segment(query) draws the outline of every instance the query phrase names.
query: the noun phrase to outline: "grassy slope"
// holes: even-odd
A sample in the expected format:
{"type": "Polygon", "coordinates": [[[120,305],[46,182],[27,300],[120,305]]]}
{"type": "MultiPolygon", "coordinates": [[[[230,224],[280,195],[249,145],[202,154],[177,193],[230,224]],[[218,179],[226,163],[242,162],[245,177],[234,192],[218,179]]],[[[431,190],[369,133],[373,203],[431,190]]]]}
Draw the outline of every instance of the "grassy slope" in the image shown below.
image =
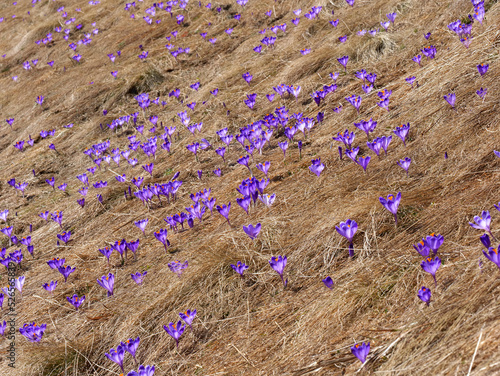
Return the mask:
{"type": "MultiPolygon", "coordinates": [[[[477,266],[480,255],[479,233],[466,222],[498,201],[498,162],[491,150],[498,148],[499,59],[499,4],[490,7],[484,27],[475,23],[473,44],[467,51],[445,25],[471,12],[471,1],[357,1],[353,10],[342,2],[250,2],[239,25],[231,16],[241,9],[235,4],[221,14],[189,5],[188,27],[179,27],[167,17],[157,26],[140,21],[146,6],[141,3],[137,21],[130,20],[122,2],[112,0],[95,7],[77,1],[65,1],[66,10],[83,7],[77,19],[87,32],[95,20],[101,32],[93,38],[92,47],[78,47],[83,63],[71,62],[72,52],[55,32],[55,47],[37,47],[34,42],[59,24],[55,15],[59,2],[38,3],[31,18],[20,21],[28,5],[2,8],[2,15],[18,14],[17,19],[0,23],[0,50],[8,56],[1,61],[1,117],[16,117],[13,132],[4,123],[0,133],[1,164],[1,209],[9,208],[16,235],[26,235],[32,222],[36,259],[23,261],[26,284],[18,309],[17,325],[34,320],[49,326],[41,344],[33,346],[18,335],[18,375],[60,374],[105,375],[119,370],[103,354],[128,337],[141,336],[138,359],[144,364],[156,364],[159,374],[186,375],[288,375],[317,361],[320,375],[357,372],[359,361],[334,362],[350,356],[349,347],[356,341],[370,341],[375,358],[365,372],[405,375],[467,374],[481,329],[482,339],[473,365],[473,375],[489,375],[500,372],[495,356],[500,342],[498,296],[500,285],[497,267],[485,260],[482,274],[477,266]],[[100,131],[99,124],[138,110],[133,92],[145,92],[168,100],[168,106],[151,109],[165,124],[186,107],[166,95],[176,86],[198,104],[191,120],[204,122],[202,133],[194,137],[184,128],[170,155],[159,149],[153,182],[168,182],[171,171],[180,171],[183,182],[177,202],[148,210],[137,200],[124,202],[123,187],[106,168],[98,171],[91,181],[109,180],[109,187],[103,190],[104,206],[97,203],[92,189],[85,210],[76,204],[80,182],[74,177],[92,165],[82,149],[109,138],[113,147],[127,148],[127,132],[100,131]],[[348,74],[339,76],[337,89],[319,108],[327,113],[323,124],[314,128],[299,161],[296,145],[289,149],[285,163],[276,138],[261,156],[255,153],[255,162],[271,161],[269,193],[277,193],[276,203],[270,210],[258,205],[248,216],[236,204],[236,187],[249,173],[235,162],[243,150],[234,143],[227,155],[227,167],[213,151],[204,151],[198,164],[184,146],[203,137],[219,147],[214,131],[226,126],[233,132],[281,105],[314,117],[319,109],[307,94],[332,82],[327,73],[341,70],[336,58],[349,54],[348,74]],[[372,117],[379,122],[375,135],[389,135],[398,124],[411,122],[411,134],[406,148],[394,137],[387,157],[373,158],[366,175],[352,161],[339,161],[331,136],[360,120],[372,117]],[[151,232],[166,225],[162,218],[190,206],[189,194],[210,187],[219,204],[232,202],[231,229],[217,213],[189,231],[169,234],[173,253],[165,254],[151,232]],[[117,276],[115,296],[109,300],[94,280],[110,270],[97,250],[118,239],[134,240],[141,234],[132,221],[149,217],[146,239],[142,236],[137,261],[129,259],[123,268],[114,254],[111,269],[117,276]],[[360,116],[342,98],[362,90],[353,72],[362,68],[378,74],[377,87],[393,90],[389,114],[377,106],[376,91],[364,96],[360,116]],[[437,289],[419,266],[420,259],[411,246],[432,231],[444,235],[437,289]],[[177,313],[190,308],[199,311],[193,334],[186,331],[178,351],[161,326],[178,319],[177,313]],[[51,298],[40,285],[58,277],[44,262],[51,257],[63,257],[77,269],[66,284],[61,283],[51,298]],[[288,22],[287,34],[278,38],[275,49],[258,55],[251,50],[262,37],[257,30],[281,22],[288,22]],[[75,233],[69,247],[54,247],[59,227],[36,216],[43,210],[63,210],[65,229],[75,233]],[[350,217],[360,224],[354,242],[357,259],[348,261],[345,242],[333,227],[350,217]],[[278,98],[271,104],[263,97],[279,83],[302,85],[299,101],[278,98]],[[287,254],[289,287],[285,292],[266,261],[276,254],[287,254]],[[378,203],[378,197],[401,191],[400,224],[396,229],[391,215],[378,203]],[[174,28],[181,32],[175,46],[191,47],[192,55],[174,60],[164,49],[165,37],[174,28]],[[375,37],[358,37],[355,30],[376,27],[389,11],[398,11],[396,25],[375,37]],[[437,58],[419,67],[410,60],[427,43],[422,35],[431,30],[431,43],[438,48],[437,58]],[[292,9],[315,6],[325,7],[318,21],[302,20],[296,29],[291,23],[292,9]],[[189,259],[189,266],[180,280],[167,269],[168,261],[189,259]],[[249,240],[240,227],[261,221],[263,229],[255,243],[249,240]],[[228,265],[242,259],[250,266],[247,280],[241,281],[228,265]],[[75,293],[88,296],[81,312],[74,312],[64,298],[75,293]],[[24,200],[5,182],[12,177],[30,183],[24,200]],[[415,295],[423,284],[432,288],[434,301],[428,309],[415,295]],[[21,154],[12,145],[30,134],[37,140],[34,147],[21,154]],[[58,183],[67,182],[70,196],[51,190],[44,180],[53,175],[58,183]],[[327,167],[318,179],[309,172],[310,159],[320,157],[327,167]],[[136,286],[129,274],[148,269],[145,285],[136,286]],[[258,93],[255,112],[242,104],[246,93],[258,93]],[[58,128],[56,140],[35,138],[41,129],[58,128]],[[395,162],[408,156],[412,158],[409,179],[395,162]],[[452,111],[442,97],[453,90],[457,95],[457,111],[452,111]],[[39,68],[25,73],[20,63],[39,57],[39,68]],[[336,283],[333,292],[326,291],[320,280],[330,274],[336,283]],[[214,47],[197,35],[204,30],[219,39],[214,47]],[[475,66],[482,62],[490,63],[489,73],[480,79],[475,66]],[[137,57],[140,43],[151,53],[144,64],[137,57]],[[412,90],[403,79],[414,74],[421,86],[412,90]],[[123,55],[113,65],[105,55],[120,49],[123,55]],[[335,30],[328,23],[331,9],[341,21],[335,30]],[[255,76],[249,88],[240,76],[247,70],[255,76]],[[489,89],[484,102],[474,92],[482,86],[489,89]],[[36,95],[46,95],[44,110],[34,103],[36,95]],[[196,93],[188,87],[199,79],[203,87],[196,93]],[[207,172],[221,166],[223,179],[207,172]],[[236,26],[232,38],[225,35],[224,28],[236,26]],[[330,110],[342,102],[344,109],[339,115],[330,110]],[[337,37],[347,33],[348,43],[339,44],[337,37]],[[208,94],[215,87],[221,88],[217,99],[208,94]],[[299,48],[312,48],[310,55],[301,56],[299,48]],[[47,150],[53,140],[60,154],[47,150]],[[273,7],[275,19],[262,15],[273,7]],[[196,178],[198,168],[206,172],[201,181],[196,178]],[[119,79],[113,80],[109,72],[118,69],[119,79]],[[15,84],[10,77],[16,73],[21,78],[15,84]],[[55,59],[55,70],[44,64],[55,59]],[[70,131],[61,126],[74,121],[70,131]],[[232,111],[228,117],[222,102],[232,111]]],[[[124,163],[110,166],[115,173],[147,176],[139,166],[147,161],[142,153],[134,170],[124,163]]],[[[356,143],[366,155],[365,136],[357,131],[356,143]]],[[[492,212],[495,230],[499,214],[492,212]]],[[[134,366],[126,355],[126,370],[134,366]]]]}

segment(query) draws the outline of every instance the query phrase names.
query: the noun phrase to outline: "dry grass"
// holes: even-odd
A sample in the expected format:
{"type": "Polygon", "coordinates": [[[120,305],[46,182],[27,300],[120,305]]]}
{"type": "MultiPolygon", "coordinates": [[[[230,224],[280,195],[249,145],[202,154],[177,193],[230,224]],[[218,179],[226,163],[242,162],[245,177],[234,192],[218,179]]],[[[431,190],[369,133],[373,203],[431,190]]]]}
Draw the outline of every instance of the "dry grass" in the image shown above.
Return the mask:
{"type": "MultiPolygon", "coordinates": [[[[33,43],[59,24],[53,13],[60,3],[44,2],[32,9],[24,5],[3,7],[2,16],[19,15],[0,24],[0,50],[8,56],[0,62],[1,116],[16,118],[12,132],[5,124],[0,132],[2,209],[9,208],[16,235],[26,235],[32,222],[36,258],[25,257],[21,273],[27,277],[23,297],[17,306],[17,327],[26,322],[48,323],[43,342],[34,346],[17,335],[18,375],[116,375],[119,368],[103,355],[127,338],[141,336],[137,359],[144,364],[155,364],[160,375],[335,375],[357,373],[361,364],[349,355],[354,341],[371,341],[373,357],[359,374],[394,375],[467,375],[476,349],[470,375],[500,375],[498,318],[500,282],[497,267],[485,259],[482,273],[477,266],[480,255],[479,232],[468,225],[469,220],[498,201],[500,163],[491,151],[498,148],[500,8],[496,1],[486,0],[487,16],[484,26],[475,25],[472,45],[467,51],[446,26],[471,11],[470,1],[358,0],[353,10],[343,0],[311,2],[249,2],[240,24],[230,16],[241,10],[234,2],[224,1],[227,9],[220,14],[190,5],[185,28],[166,17],[160,25],[151,26],[140,20],[148,4],[138,3],[137,20],[130,21],[123,2],[109,1],[94,7],[68,0],[66,10],[83,7],[77,19],[87,32],[95,20],[100,31],[89,47],[81,46],[82,64],[73,63],[68,47],[55,32],[56,45],[47,49],[33,43]],[[171,156],[159,149],[153,180],[139,166],[147,161],[142,154],[133,172],[122,160],[120,167],[98,170],[92,181],[109,180],[101,206],[91,190],[84,210],[76,204],[80,182],[74,177],[92,165],[82,152],[85,147],[109,139],[112,146],[125,150],[132,130],[101,130],[99,124],[138,110],[133,96],[144,91],[167,100],[169,105],[151,110],[167,125],[185,106],[167,95],[178,86],[187,102],[199,102],[191,120],[204,123],[202,132],[194,137],[184,128],[172,146],[171,156]],[[219,146],[215,131],[226,126],[233,132],[282,105],[311,117],[325,110],[325,122],[314,127],[300,160],[295,146],[289,148],[285,162],[276,138],[254,162],[271,161],[269,193],[277,193],[276,203],[270,210],[258,205],[248,216],[236,204],[236,187],[248,172],[235,162],[242,148],[232,144],[225,165],[213,151],[202,152],[199,164],[184,146],[203,137],[219,146]],[[372,159],[366,175],[350,161],[340,161],[330,136],[347,128],[354,130],[353,122],[372,117],[379,122],[375,135],[389,135],[398,124],[411,122],[411,133],[406,147],[394,136],[388,156],[372,159]],[[219,204],[232,202],[231,227],[216,213],[189,231],[169,234],[172,252],[166,255],[151,232],[166,225],[163,219],[190,204],[189,194],[210,187],[219,204]],[[125,201],[114,173],[146,177],[145,183],[168,181],[173,171],[181,171],[182,185],[178,201],[148,210],[137,200],[125,201]],[[431,277],[422,271],[412,245],[433,231],[444,235],[437,289],[433,289],[431,277]],[[343,98],[362,89],[353,72],[363,68],[378,75],[376,88],[393,90],[389,113],[377,106],[376,90],[363,97],[361,117],[343,98]],[[141,241],[136,262],[131,257],[122,268],[115,254],[109,269],[97,249],[122,238],[141,241]],[[178,311],[198,309],[193,333],[186,331],[178,350],[161,326],[178,319],[178,311]],[[331,82],[328,72],[342,70],[336,58],[349,54],[348,75],[341,73],[337,89],[319,109],[307,94],[331,82]],[[58,277],[44,262],[51,257],[64,257],[77,271],[50,296],[40,285],[58,277]],[[258,55],[252,51],[262,37],[256,30],[283,22],[288,24],[286,35],[278,37],[275,48],[258,55]],[[54,247],[59,227],[36,216],[43,210],[64,211],[64,228],[75,233],[68,247],[54,247]],[[354,242],[357,258],[348,261],[345,241],[336,232],[334,226],[350,217],[360,224],[354,242]],[[300,100],[278,98],[271,104],[264,97],[279,83],[302,85],[300,100]],[[399,227],[378,202],[378,197],[402,191],[399,227]],[[358,29],[376,27],[389,11],[398,11],[396,25],[375,37],[355,35],[358,29]],[[419,66],[410,60],[427,43],[422,35],[431,30],[438,57],[419,66]],[[266,261],[276,254],[288,255],[286,291],[266,261]],[[175,29],[180,30],[175,46],[191,47],[191,55],[173,59],[165,48],[165,36],[175,29]],[[325,8],[316,22],[302,18],[296,29],[290,21],[296,8],[308,9],[315,4],[325,8]],[[115,296],[109,299],[94,280],[111,270],[116,276],[115,296]],[[189,260],[189,267],[179,280],[165,265],[173,260],[189,260]],[[30,183],[25,200],[5,183],[11,177],[30,183]],[[308,171],[309,160],[320,156],[327,168],[318,179],[308,171]],[[263,230],[256,241],[250,241],[240,228],[261,221],[263,230]],[[434,300],[428,308],[415,295],[422,284],[431,286],[434,300]],[[75,293],[88,297],[80,312],[75,312],[64,298],[75,293]],[[229,266],[240,259],[250,266],[246,280],[239,279],[229,266]],[[68,185],[69,196],[51,189],[44,180],[52,176],[68,185]],[[11,145],[31,134],[36,145],[21,154],[11,145]],[[143,287],[130,280],[130,272],[149,270],[143,287]],[[452,91],[457,94],[457,111],[452,111],[442,97],[452,91]],[[259,94],[254,112],[243,104],[246,93],[259,94]],[[58,128],[55,140],[36,138],[41,129],[58,128]],[[408,156],[412,158],[409,178],[395,162],[408,156]],[[149,218],[146,239],[134,225],[133,220],[149,218]],[[35,58],[40,59],[38,68],[25,73],[20,64],[35,58]],[[479,79],[475,65],[488,61],[490,71],[479,79]],[[139,43],[151,53],[145,63],[138,61],[139,43]],[[414,74],[421,86],[412,90],[403,79],[414,74]],[[336,283],[332,293],[320,281],[329,274],[336,283]],[[105,55],[120,49],[123,54],[113,65],[105,55]],[[204,30],[218,41],[213,46],[198,35],[204,30]],[[341,21],[337,29],[330,27],[331,9],[341,21]],[[249,88],[241,76],[246,70],[255,76],[249,88]],[[47,96],[43,110],[33,102],[37,95],[47,96]],[[482,86],[489,89],[483,102],[474,92],[482,86]],[[188,87],[199,79],[203,87],[196,93],[188,87]],[[221,179],[210,173],[218,166],[224,171],[221,179]],[[344,109],[339,115],[330,110],[342,102],[344,109]],[[217,86],[221,91],[215,99],[208,92],[217,86]],[[305,46],[313,51],[305,57],[298,52],[305,46]],[[348,34],[348,43],[339,44],[337,37],[348,34]],[[195,177],[198,168],[205,172],[201,182],[195,177]],[[235,26],[233,36],[228,37],[223,30],[235,26]],[[272,7],[272,21],[262,14],[272,7]],[[113,80],[109,72],[118,69],[118,79],[113,80]],[[59,155],[47,148],[54,141],[59,155]],[[76,124],[70,131],[61,127],[71,122],[76,124]],[[45,64],[55,59],[54,70],[45,64]]],[[[365,135],[357,131],[356,143],[366,154],[365,135]]],[[[498,228],[499,213],[492,211],[494,233],[498,228]]],[[[134,366],[126,356],[127,371],[134,366]]]]}

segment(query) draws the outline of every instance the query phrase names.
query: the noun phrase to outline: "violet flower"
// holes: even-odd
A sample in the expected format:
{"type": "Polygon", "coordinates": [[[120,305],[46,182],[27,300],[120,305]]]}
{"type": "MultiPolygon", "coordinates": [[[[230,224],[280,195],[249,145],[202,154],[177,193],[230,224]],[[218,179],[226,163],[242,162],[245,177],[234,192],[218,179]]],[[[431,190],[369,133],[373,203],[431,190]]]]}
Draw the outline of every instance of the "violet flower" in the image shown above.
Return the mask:
{"type": "Polygon", "coordinates": [[[429,256],[430,250],[430,249],[423,239],[421,241],[416,244],[418,245],[413,245],[414,249],[422,256],[425,258],[429,256]]]}
{"type": "Polygon", "coordinates": [[[114,349],[110,349],[109,353],[105,353],[105,356],[112,361],[118,364],[123,372],[124,372],[123,364],[124,358],[125,350],[124,346],[120,345],[118,345],[116,349],[116,352],[114,349]]]}
{"type": "Polygon", "coordinates": [[[190,328],[192,332],[192,323],[195,317],[197,312],[196,309],[192,311],[188,309],[187,311],[179,313],[180,318],[190,327],[190,328]]]}
{"type": "Polygon", "coordinates": [[[449,93],[449,94],[444,96],[444,98],[449,104],[453,109],[455,109],[455,105],[456,97],[455,93],[449,93]]]}
{"type": "Polygon", "coordinates": [[[321,281],[325,284],[325,286],[331,290],[333,288],[334,284],[334,283],[331,277],[329,276],[326,277],[326,278],[321,281]]]}
{"type": "Polygon", "coordinates": [[[341,222],[338,227],[337,225],[335,228],[339,234],[347,239],[349,243],[349,256],[350,258],[354,257],[353,240],[353,238],[358,228],[358,225],[356,221],[347,218],[346,222],[341,222]]]}
{"type": "Polygon", "coordinates": [[[125,343],[123,342],[120,343],[121,346],[123,346],[124,350],[130,353],[136,362],[136,352],[140,342],[140,337],[138,337],[134,340],[133,338],[129,338],[125,343]]]}
{"type": "Polygon", "coordinates": [[[179,340],[185,329],[185,325],[182,325],[182,322],[179,320],[175,326],[174,323],[170,322],[167,328],[166,324],[163,326],[165,331],[176,341],[176,345],[178,349],[178,346],[179,340]]]}
{"type": "Polygon", "coordinates": [[[494,238],[496,238],[492,235],[490,227],[491,221],[491,216],[489,212],[490,211],[482,211],[481,216],[482,217],[476,216],[474,216],[474,219],[475,223],[473,223],[469,222],[469,223],[473,228],[483,230],[487,232],[494,238]]]}
{"type": "Polygon", "coordinates": [[[270,167],[270,162],[268,161],[263,162],[265,163],[260,163],[256,165],[257,169],[264,173],[267,179],[268,175],[268,171],[270,167]]]}
{"type": "Polygon", "coordinates": [[[429,304],[431,300],[431,290],[425,287],[423,287],[418,291],[418,295],[419,299],[420,299],[429,306],[429,304]]]}
{"type": "Polygon", "coordinates": [[[396,163],[407,172],[407,178],[408,176],[408,170],[410,166],[411,162],[411,158],[407,157],[404,159],[402,159],[396,163]]]}
{"type": "Polygon", "coordinates": [[[314,173],[319,177],[322,171],[324,170],[325,166],[321,161],[320,158],[315,159],[311,160],[311,166],[309,166],[310,171],[314,173]]]}
{"type": "Polygon", "coordinates": [[[113,295],[114,288],[115,276],[111,273],[109,273],[108,276],[102,276],[101,279],[97,279],[98,284],[102,287],[107,290],[107,295],[108,297],[113,295]]]}
{"type": "Polygon", "coordinates": [[[145,271],[141,274],[140,272],[136,272],[135,274],[131,274],[131,278],[139,285],[141,285],[143,282],[145,275],[146,277],[147,271],[145,271]]]}
{"type": "Polygon", "coordinates": [[[25,323],[23,327],[19,328],[19,332],[28,339],[32,343],[36,342],[40,342],[44,333],[46,329],[46,324],[43,324],[39,326],[34,322],[33,322],[29,324],[25,323]]]}
{"type": "Polygon", "coordinates": [[[348,62],[349,58],[349,55],[348,57],[347,55],[337,59],[340,64],[344,67],[346,73],[346,66],[348,62]]]}
{"type": "Polygon", "coordinates": [[[160,229],[154,233],[155,238],[163,244],[166,252],[167,252],[167,246],[170,246],[170,243],[168,239],[167,238],[167,233],[168,235],[167,229],[160,229]]]}
{"type": "Polygon", "coordinates": [[[78,294],[74,294],[70,299],[70,297],[66,297],[67,301],[74,306],[74,307],[78,312],[78,309],[85,300],[85,295],[84,295],[80,298],[76,295],[78,294]]]}
{"type": "Polygon", "coordinates": [[[216,208],[220,215],[222,215],[227,221],[230,226],[230,222],[228,216],[229,216],[229,212],[231,207],[231,203],[229,202],[227,206],[223,204],[224,205],[220,206],[218,205],[216,208]]]}
{"type": "Polygon", "coordinates": [[[379,200],[382,205],[389,211],[394,215],[395,220],[395,224],[397,227],[397,213],[398,207],[400,203],[401,197],[401,192],[398,192],[398,193],[395,198],[392,194],[388,194],[387,199],[382,198],[384,197],[379,197],[379,200]]]}
{"type": "Polygon", "coordinates": [[[436,255],[438,250],[443,243],[444,241],[444,237],[440,234],[431,233],[431,234],[424,239],[422,239],[426,246],[433,251],[434,255],[436,255]]]}
{"type": "Polygon", "coordinates": [[[487,252],[483,250],[483,253],[487,259],[496,264],[499,268],[500,270],[500,256],[497,248],[494,248],[490,247],[487,252]]]}
{"type": "Polygon", "coordinates": [[[56,281],[52,281],[49,283],[45,283],[43,284],[43,288],[47,291],[51,292],[54,291],[57,286],[58,282],[56,281]]]}
{"type": "Polygon", "coordinates": [[[278,273],[284,285],[284,289],[286,287],[288,280],[288,279],[284,280],[283,276],[285,265],[286,267],[287,262],[287,258],[288,257],[279,255],[279,256],[271,258],[269,262],[270,266],[278,273]]]}
{"type": "Polygon", "coordinates": [[[242,277],[245,270],[249,268],[248,265],[245,264],[240,261],[239,260],[236,264],[236,265],[231,264],[231,266],[235,272],[236,271],[242,277]]]}
{"type": "Polygon", "coordinates": [[[57,234],[57,238],[66,244],[69,242],[71,235],[71,231],[67,231],[69,232],[64,232],[61,234],[57,234]]]}
{"type": "Polygon", "coordinates": [[[364,342],[361,344],[355,344],[355,346],[351,347],[351,351],[353,355],[354,355],[364,364],[370,350],[370,343],[369,341],[366,345],[364,342]]]}
{"type": "Polygon", "coordinates": [[[143,233],[145,237],[145,229],[148,223],[148,219],[142,219],[144,220],[135,221],[134,223],[143,233]]]}
{"type": "Polygon", "coordinates": [[[482,64],[484,63],[477,65],[478,73],[479,71],[480,76],[483,76],[488,71],[489,65],[490,64],[482,64]]]}
{"type": "Polygon", "coordinates": [[[363,168],[364,172],[366,172],[367,167],[371,159],[371,157],[369,156],[360,156],[358,160],[354,161],[357,163],[363,168]]]}
{"type": "Polygon", "coordinates": [[[438,257],[433,258],[429,257],[428,258],[422,261],[421,264],[422,269],[426,272],[432,275],[433,278],[435,282],[435,286],[437,286],[437,283],[435,275],[437,271],[441,265],[441,259],[438,257]]]}
{"type": "Polygon", "coordinates": [[[251,223],[247,226],[243,226],[243,229],[246,234],[253,240],[256,239],[256,238],[260,232],[261,228],[261,223],[257,223],[254,227],[251,223]]]}
{"type": "Polygon", "coordinates": [[[182,270],[188,267],[188,261],[186,261],[183,263],[182,263],[178,260],[171,262],[168,265],[169,269],[176,274],[180,279],[182,272],[182,270]]]}
{"type": "Polygon", "coordinates": [[[410,124],[409,123],[401,125],[395,128],[397,129],[393,131],[396,136],[397,136],[402,140],[404,145],[406,146],[405,140],[409,132],[410,128],[410,124]]]}
{"type": "Polygon", "coordinates": [[[66,265],[58,267],[58,271],[64,276],[65,282],[67,282],[67,279],[71,273],[73,273],[76,269],[77,268],[72,268],[68,265],[66,265]]]}

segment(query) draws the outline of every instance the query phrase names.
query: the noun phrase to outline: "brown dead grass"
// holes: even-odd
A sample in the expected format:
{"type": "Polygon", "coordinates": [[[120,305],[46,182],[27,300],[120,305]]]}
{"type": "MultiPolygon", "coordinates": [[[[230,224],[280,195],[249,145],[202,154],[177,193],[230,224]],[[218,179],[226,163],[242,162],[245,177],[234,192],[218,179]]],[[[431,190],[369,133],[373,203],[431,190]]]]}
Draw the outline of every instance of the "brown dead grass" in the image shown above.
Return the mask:
{"type": "MultiPolygon", "coordinates": [[[[400,375],[467,375],[480,334],[481,338],[471,375],[499,375],[498,269],[485,259],[482,273],[478,270],[479,233],[466,223],[497,201],[499,162],[491,151],[498,148],[500,7],[492,0],[484,27],[474,25],[474,40],[467,51],[445,25],[471,12],[470,1],[357,1],[353,10],[342,0],[311,2],[249,2],[240,24],[231,17],[241,8],[225,0],[228,10],[221,13],[190,7],[187,27],[179,27],[170,18],[153,27],[140,20],[147,5],[139,2],[138,20],[130,22],[121,2],[112,1],[93,7],[68,0],[66,10],[83,7],[77,21],[87,26],[96,20],[101,33],[93,37],[92,48],[79,47],[84,63],[75,64],[66,45],[55,32],[56,45],[46,49],[33,43],[58,24],[53,15],[60,3],[38,3],[30,18],[18,16],[29,9],[24,5],[2,8],[5,16],[17,11],[18,19],[0,24],[0,50],[8,55],[1,62],[1,116],[16,118],[13,132],[4,124],[0,136],[2,168],[0,173],[2,208],[9,208],[16,235],[25,235],[32,222],[36,258],[25,257],[22,273],[26,278],[23,297],[17,306],[17,327],[26,322],[48,323],[43,342],[33,346],[17,335],[18,375],[116,375],[118,368],[103,355],[127,338],[141,336],[137,359],[144,364],[156,364],[158,375],[320,375],[355,374],[361,365],[350,356],[349,346],[358,341],[371,341],[373,356],[361,374],[400,375]],[[183,182],[178,201],[148,210],[137,200],[125,201],[112,172],[103,167],[91,181],[108,180],[110,187],[103,190],[104,204],[99,204],[92,189],[83,210],[75,203],[80,184],[76,177],[92,163],[82,152],[85,147],[110,138],[112,147],[126,148],[128,131],[101,131],[99,124],[138,110],[133,95],[145,91],[170,103],[150,110],[169,126],[176,113],[187,108],[166,94],[178,86],[186,100],[199,102],[191,120],[204,123],[202,133],[194,137],[183,128],[169,155],[161,149],[155,162],[155,178],[146,181],[169,181],[172,171],[180,171],[183,182]],[[319,109],[326,112],[324,124],[315,126],[299,161],[296,145],[289,148],[285,163],[276,138],[254,162],[271,161],[269,193],[278,194],[273,208],[253,207],[248,217],[237,205],[235,189],[248,172],[235,162],[242,150],[234,143],[226,155],[227,167],[213,151],[202,152],[198,164],[184,146],[203,137],[218,146],[215,131],[227,125],[232,133],[281,105],[314,117],[318,110],[307,94],[331,82],[328,72],[342,70],[336,58],[349,54],[348,75],[340,74],[338,88],[319,109]],[[350,161],[339,161],[331,136],[370,116],[379,122],[375,135],[389,135],[398,124],[411,122],[411,133],[406,149],[394,135],[388,157],[373,158],[366,175],[350,161]],[[216,212],[190,231],[169,234],[173,253],[165,254],[151,232],[165,225],[163,218],[190,205],[189,193],[210,187],[219,204],[232,202],[231,229],[216,212]],[[444,234],[437,290],[422,269],[411,245],[432,231],[444,234]],[[362,90],[353,73],[362,68],[378,74],[377,89],[393,90],[389,113],[376,106],[376,90],[363,97],[361,118],[342,98],[362,90]],[[142,239],[136,262],[131,257],[122,268],[115,254],[109,269],[97,249],[120,239],[142,239]],[[161,326],[178,319],[178,311],[198,309],[193,333],[186,331],[178,350],[161,326]],[[58,276],[44,262],[51,257],[64,257],[77,271],[50,296],[40,286],[58,276]],[[251,50],[263,38],[256,30],[282,22],[288,23],[286,35],[279,37],[275,48],[258,55],[251,50]],[[65,229],[75,233],[68,247],[54,247],[59,227],[36,216],[43,210],[63,210],[65,229]],[[355,240],[356,259],[349,262],[345,243],[333,227],[350,217],[360,224],[355,240]],[[279,83],[302,85],[299,101],[278,98],[271,104],[264,97],[279,83]],[[395,229],[392,216],[382,208],[377,198],[401,190],[400,225],[395,229]],[[357,37],[358,29],[376,27],[390,10],[399,12],[395,26],[375,37],[357,37]],[[58,130],[56,140],[40,140],[22,155],[11,145],[55,126],[58,130]],[[418,66],[410,60],[427,43],[422,35],[429,30],[438,51],[436,59],[418,66]],[[289,256],[286,272],[290,284],[286,291],[266,260],[277,253],[289,256]],[[174,60],[165,50],[165,36],[176,28],[181,36],[172,44],[193,49],[191,55],[174,60]],[[290,21],[293,9],[302,8],[304,13],[313,5],[325,6],[317,23],[303,18],[296,29],[290,21]],[[115,297],[108,299],[94,280],[110,270],[116,275],[115,297]],[[30,183],[24,200],[4,182],[12,177],[30,183]],[[188,268],[180,280],[167,269],[168,261],[189,260],[188,268]],[[261,221],[263,230],[255,242],[250,241],[240,227],[261,221]],[[80,312],[74,312],[64,298],[75,293],[88,297],[80,312]],[[415,295],[421,285],[431,286],[434,301],[428,308],[415,295]],[[318,179],[308,171],[310,159],[320,157],[327,167],[318,179]],[[239,279],[229,266],[240,259],[250,266],[246,280],[239,279]],[[58,183],[67,182],[70,196],[51,190],[44,180],[53,175],[58,183]],[[451,110],[441,96],[453,90],[457,95],[457,112],[451,110]],[[148,269],[145,285],[137,287],[128,275],[148,269]],[[407,156],[412,157],[409,179],[395,162],[407,156]],[[132,222],[147,217],[150,221],[145,239],[132,222]],[[259,94],[254,112],[243,104],[246,93],[259,94]],[[320,280],[329,274],[335,281],[334,292],[326,291],[320,280]],[[39,57],[36,70],[25,73],[21,63],[39,57]],[[490,63],[489,73],[480,79],[475,66],[482,62],[490,63]],[[198,35],[203,29],[218,39],[214,47],[198,35]],[[151,52],[147,62],[140,64],[138,44],[151,52]],[[421,86],[412,90],[403,79],[414,74],[421,86]],[[122,55],[113,65],[105,54],[121,49],[122,55]],[[329,24],[331,9],[341,21],[335,30],[329,24]],[[246,70],[255,75],[250,87],[240,77],[246,70]],[[33,102],[37,95],[46,95],[43,111],[33,102]],[[483,102],[474,92],[482,86],[489,90],[483,102]],[[225,174],[220,179],[208,173],[219,166],[225,174]],[[271,21],[262,13],[272,7],[277,17],[271,21]],[[198,80],[203,84],[197,93],[188,86],[198,80]],[[341,102],[345,108],[340,115],[330,111],[341,102]],[[340,44],[337,36],[348,34],[348,43],[340,44]],[[313,52],[300,56],[299,49],[308,46],[313,52]],[[224,34],[226,27],[235,27],[232,38],[224,34]],[[48,69],[45,61],[56,60],[56,69],[48,69]],[[201,182],[195,177],[198,168],[205,172],[201,182]],[[117,68],[119,76],[114,81],[109,72],[117,68]],[[60,154],[47,150],[53,141],[60,154]],[[217,99],[208,91],[220,87],[217,99]],[[61,126],[74,121],[71,131],[61,126]]],[[[146,162],[143,156],[133,172],[123,161],[113,172],[146,176],[139,166],[146,162]]],[[[366,154],[365,136],[357,131],[356,142],[366,154]]],[[[498,228],[498,213],[492,211],[494,231],[498,228]]],[[[134,368],[129,356],[125,357],[127,370],[134,368]]]]}

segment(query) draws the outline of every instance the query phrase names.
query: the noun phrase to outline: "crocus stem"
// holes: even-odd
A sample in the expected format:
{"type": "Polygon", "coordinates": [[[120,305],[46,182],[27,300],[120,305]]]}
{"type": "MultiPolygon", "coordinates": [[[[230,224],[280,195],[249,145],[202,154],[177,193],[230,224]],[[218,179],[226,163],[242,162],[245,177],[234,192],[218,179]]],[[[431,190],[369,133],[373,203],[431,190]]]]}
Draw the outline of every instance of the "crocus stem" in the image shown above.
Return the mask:
{"type": "Polygon", "coordinates": [[[488,231],[492,238],[496,241],[498,241],[496,237],[492,234],[491,230],[488,231]]]}
{"type": "Polygon", "coordinates": [[[398,213],[394,214],[395,222],[395,227],[397,227],[397,214],[398,213]]]}
{"type": "Polygon", "coordinates": [[[352,258],[354,257],[354,253],[353,244],[354,243],[350,242],[349,247],[349,257],[352,258]]]}

